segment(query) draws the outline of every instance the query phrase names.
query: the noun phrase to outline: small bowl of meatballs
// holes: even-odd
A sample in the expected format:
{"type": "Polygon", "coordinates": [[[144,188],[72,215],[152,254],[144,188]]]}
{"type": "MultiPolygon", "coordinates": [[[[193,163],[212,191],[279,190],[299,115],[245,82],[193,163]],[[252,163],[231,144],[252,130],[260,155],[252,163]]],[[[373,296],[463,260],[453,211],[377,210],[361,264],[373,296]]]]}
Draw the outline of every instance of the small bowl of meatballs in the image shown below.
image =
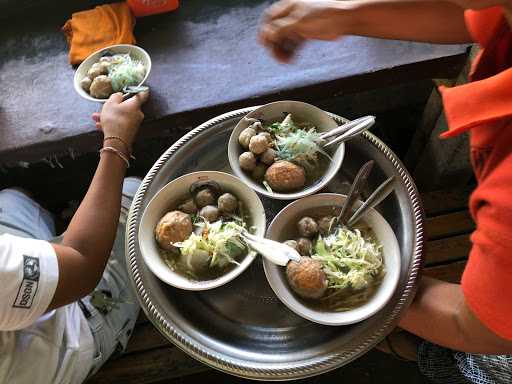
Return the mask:
{"type": "Polygon", "coordinates": [[[129,88],[134,88],[141,87],[148,78],[151,68],[151,60],[149,54],[143,49],[137,46],[128,44],[120,44],[109,46],[97,51],[89,56],[80,64],[75,73],[74,80],[74,87],[79,95],[88,100],[103,103],[114,93],[119,92],[127,93],[129,88]]]}
{"type": "Polygon", "coordinates": [[[230,165],[234,173],[253,189],[259,193],[272,198],[284,200],[294,200],[314,193],[325,187],[336,174],[342,163],[345,151],[345,144],[341,143],[335,147],[324,148],[321,134],[336,128],[337,124],[326,112],[310,104],[296,101],[278,101],[261,106],[242,118],[233,130],[228,143],[228,155],[230,165]]]}
{"type": "MultiPolygon", "coordinates": [[[[319,324],[335,326],[352,324],[367,319],[383,308],[393,295],[398,284],[400,272],[400,249],[392,228],[378,211],[371,209],[352,227],[341,226],[335,221],[345,200],[345,195],[326,193],[306,197],[289,204],[274,218],[267,232],[267,238],[284,243],[296,249],[301,255],[300,262],[290,261],[285,268],[263,260],[265,273],[271,287],[280,300],[291,310],[302,317],[319,324]]],[[[357,202],[354,207],[360,206],[361,202],[357,202]]]]}
{"type": "Polygon", "coordinates": [[[165,185],[151,200],[143,213],[138,232],[138,240],[142,256],[149,269],[161,280],[168,284],[181,289],[198,291],[212,289],[225,284],[237,277],[251,264],[257,254],[248,247],[242,235],[245,231],[263,237],[265,232],[266,221],[264,208],[256,193],[235,176],[221,172],[209,171],[199,171],[182,176],[165,185]]]}

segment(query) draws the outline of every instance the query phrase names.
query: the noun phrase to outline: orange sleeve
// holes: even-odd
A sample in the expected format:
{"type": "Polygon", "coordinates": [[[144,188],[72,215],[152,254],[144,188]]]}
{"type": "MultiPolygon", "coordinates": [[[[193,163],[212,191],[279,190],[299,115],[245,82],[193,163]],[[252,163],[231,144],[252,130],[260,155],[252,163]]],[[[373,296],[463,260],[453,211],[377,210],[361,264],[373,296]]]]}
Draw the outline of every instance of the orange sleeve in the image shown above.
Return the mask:
{"type": "MultiPolygon", "coordinates": [[[[512,191],[512,153],[508,153],[499,164],[476,189],[471,198],[470,205],[477,227],[471,238],[473,245],[467,266],[462,279],[462,288],[467,304],[480,321],[496,334],[505,339],[512,340],[512,191]]],[[[510,152],[510,147],[500,146],[510,152]]],[[[507,145],[511,144],[511,140],[505,140],[507,145]]]]}

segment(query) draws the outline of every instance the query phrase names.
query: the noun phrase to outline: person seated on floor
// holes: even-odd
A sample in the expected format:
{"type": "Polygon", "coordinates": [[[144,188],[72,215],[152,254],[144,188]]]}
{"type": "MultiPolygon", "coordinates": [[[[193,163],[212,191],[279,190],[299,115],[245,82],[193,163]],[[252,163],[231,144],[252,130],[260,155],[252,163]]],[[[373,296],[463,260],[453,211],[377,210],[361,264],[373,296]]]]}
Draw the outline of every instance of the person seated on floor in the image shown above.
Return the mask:
{"type": "Polygon", "coordinates": [[[436,383],[512,383],[512,285],[509,280],[512,273],[512,201],[512,24],[512,0],[461,0],[439,1],[411,0],[362,0],[346,1],[284,0],[276,3],[267,10],[260,31],[260,40],[281,62],[289,62],[300,45],[308,39],[333,40],[346,35],[354,35],[437,43],[462,43],[479,42],[481,50],[473,65],[469,83],[448,89],[440,88],[450,129],[442,136],[449,137],[470,131],[470,144],[472,163],[478,184],[471,196],[469,206],[477,228],[471,236],[472,247],[461,284],[452,284],[426,277],[421,278],[415,299],[398,325],[411,333],[397,334],[395,349],[412,358],[417,358],[422,371],[436,383]]]}
{"type": "Polygon", "coordinates": [[[136,298],[130,287],[125,261],[124,243],[126,215],[140,183],[138,178],[124,178],[131,154],[131,147],[143,117],[140,107],[148,96],[147,92],[123,101],[121,93],[113,94],[104,105],[100,114],[95,114],[96,125],[103,131],[104,140],[98,165],[88,191],[62,237],[55,238],[54,223],[51,214],[19,189],[5,189],[0,192],[0,279],[2,290],[0,298],[0,383],[33,384],[80,383],[99,369],[111,355],[125,348],[139,312],[136,298]]]}

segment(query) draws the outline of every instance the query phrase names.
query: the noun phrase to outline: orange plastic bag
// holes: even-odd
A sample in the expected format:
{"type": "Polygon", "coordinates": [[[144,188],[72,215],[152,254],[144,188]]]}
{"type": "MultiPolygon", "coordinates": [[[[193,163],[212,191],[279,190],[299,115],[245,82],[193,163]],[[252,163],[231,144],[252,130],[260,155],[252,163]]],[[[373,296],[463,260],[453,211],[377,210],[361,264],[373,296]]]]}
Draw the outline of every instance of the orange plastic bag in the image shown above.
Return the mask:
{"type": "Polygon", "coordinates": [[[172,11],[178,8],[179,4],[179,0],[126,0],[134,16],[141,17],[161,13],[172,11]]]}

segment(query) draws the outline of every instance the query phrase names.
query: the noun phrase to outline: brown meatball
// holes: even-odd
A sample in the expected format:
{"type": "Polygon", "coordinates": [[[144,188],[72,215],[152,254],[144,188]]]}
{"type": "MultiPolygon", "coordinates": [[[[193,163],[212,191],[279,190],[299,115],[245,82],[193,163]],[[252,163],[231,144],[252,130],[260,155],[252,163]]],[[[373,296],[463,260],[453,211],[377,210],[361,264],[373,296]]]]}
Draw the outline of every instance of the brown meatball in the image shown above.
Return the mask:
{"type": "Polygon", "coordinates": [[[239,162],[241,169],[245,170],[246,171],[253,171],[256,166],[256,158],[252,152],[243,152],[239,157],[239,162]]]}
{"type": "Polygon", "coordinates": [[[266,171],[268,167],[264,164],[260,163],[256,165],[251,174],[251,177],[255,180],[261,182],[263,181],[266,171]]]}
{"type": "Polygon", "coordinates": [[[254,136],[250,138],[249,145],[249,150],[256,155],[259,155],[266,151],[269,145],[268,141],[266,137],[260,134],[255,136],[254,136]]]}
{"type": "Polygon", "coordinates": [[[107,67],[102,63],[97,62],[99,63],[94,63],[90,68],[87,73],[87,76],[92,80],[101,75],[107,75],[108,73],[108,67],[107,67]]]}
{"type": "Polygon", "coordinates": [[[309,256],[311,253],[313,247],[312,243],[310,239],[301,237],[302,238],[297,239],[297,243],[296,250],[303,256],[309,256]]]}
{"type": "Polygon", "coordinates": [[[268,168],[265,175],[265,179],[273,190],[280,192],[288,192],[299,189],[305,185],[306,178],[304,168],[287,161],[277,161],[268,168]]]}
{"type": "Polygon", "coordinates": [[[188,199],[181,204],[180,204],[178,208],[179,210],[189,214],[193,214],[197,213],[198,209],[193,199],[191,198],[189,199],[188,199]]]}
{"type": "Polygon", "coordinates": [[[250,127],[245,129],[240,133],[239,138],[239,144],[244,148],[249,148],[249,143],[252,137],[256,136],[256,130],[250,127]]]}
{"type": "Polygon", "coordinates": [[[204,207],[199,211],[199,216],[203,217],[205,219],[210,223],[212,223],[218,220],[220,216],[220,212],[218,208],[212,205],[208,205],[204,207]]]}
{"type": "Polygon", "coordinates": [[[330,228],[335,226],[335,220],[333,216],[324,216],[318,220],[318,226],[319,232],[322,236],[326,236],[329,234],[329,230],[333,228],[330,228]]]}
{"type": "Polygon", "coordinates": [[[203,189],[198,192],[195,196],[195,201],[196,205],[200,208],[204,207],[208,205],[213,205],[215,202],[215,196],[213,192],[209,189],[203,189]]]}
{"type": "Polygon", "coordinates": [[[91,91],[90,90],[90,87],[92,83],[92,81],[90,78],[86,76],[80,82],[80,84],[81,88],[87,92],[91,91]]]}
{"type": "Polygon", "coordinates": [[[160,247],[166,250],[174,250],[172,243],[181,242],[187,239],[191,234],[193,229],[191,219],[189,215],[180,211],[171,211],[163,216],[158,223],[155,229],[155,237],[160,247]]]}
{"type": "Polygon", "coordinates": [[[101,75],[94,78],[90,87],[90,92],[91,96],[96,98],[105,99],[109,97],[114,92],[112,86],[111,79],[105,75],[101,75]]]}
{"type": "Polygon", "coordinates": [[[260,157],[261,162],[265,164],[270,165],[274,162],[277,156],[277,152],[273,149],[272,148],[268,148],[260,157]]]}
{"type": "Polygon", "coordinates": [[[237,198],[233,195],[229,193],[223,193],[218,199],[217,203],[220,210],[225,213],[233,213],[237,210],[238,206],[238,202],[237,198]]]}
{"type": "Polygon", "coordinates": [[[297,224],[297,228],[299,232],[300,235],[307,238],[311,238],[317,234],[318,232],[318,225],[316,221],[312,218],[307,216],[299,220],[297,224]]]}
{"type": "Polygon", "coordinates": [[[321,263],[308,257],[301,257],[300,262],[289,262],[286,269],[287,279],[292,289],[301,297],[311,299],[317,299],[323,296],[327,288],[327,279],[322,267],[321,263]]]}

